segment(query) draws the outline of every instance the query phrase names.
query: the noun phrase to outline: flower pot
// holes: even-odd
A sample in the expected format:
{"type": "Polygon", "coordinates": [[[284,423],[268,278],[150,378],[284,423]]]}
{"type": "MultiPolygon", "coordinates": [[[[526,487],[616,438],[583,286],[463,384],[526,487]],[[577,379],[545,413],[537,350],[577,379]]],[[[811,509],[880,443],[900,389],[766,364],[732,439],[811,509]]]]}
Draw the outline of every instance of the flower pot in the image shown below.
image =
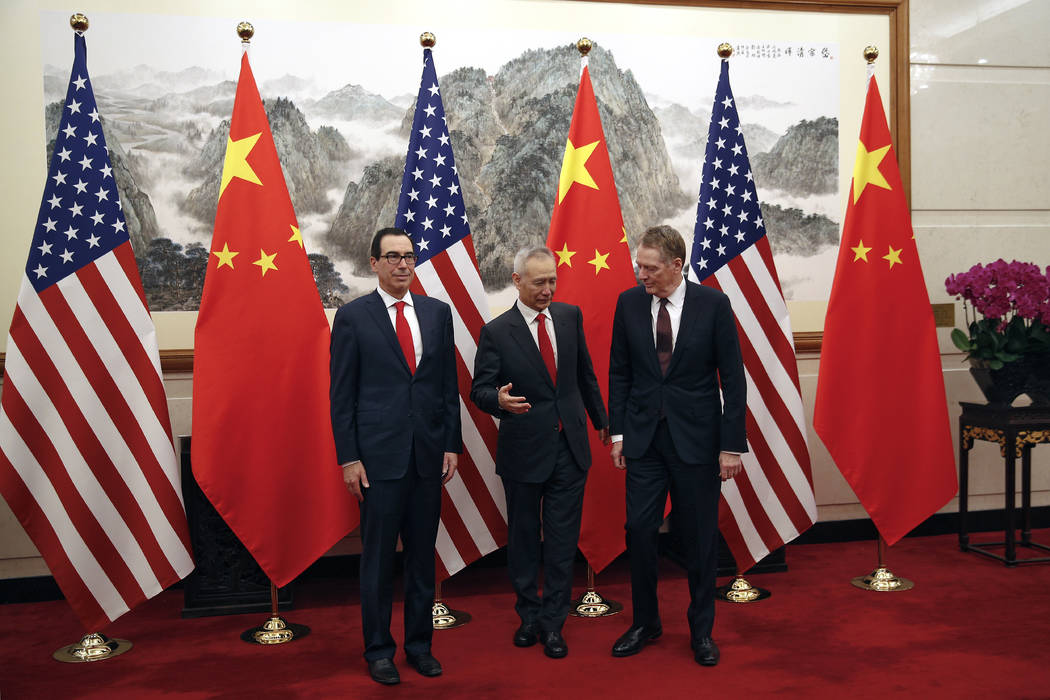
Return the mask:
{"type": "Polygon", "coordinates": [[[1007,363],[1000,369],[991,369],[981,360],[971,360],[970,372],[990,405],[997,406],[1009,406],[1020,394],[1026,394],[1034,405],[1050,405],[1050,355],[1043,353],[1023,357],[1016,361],[1007,363]]]}

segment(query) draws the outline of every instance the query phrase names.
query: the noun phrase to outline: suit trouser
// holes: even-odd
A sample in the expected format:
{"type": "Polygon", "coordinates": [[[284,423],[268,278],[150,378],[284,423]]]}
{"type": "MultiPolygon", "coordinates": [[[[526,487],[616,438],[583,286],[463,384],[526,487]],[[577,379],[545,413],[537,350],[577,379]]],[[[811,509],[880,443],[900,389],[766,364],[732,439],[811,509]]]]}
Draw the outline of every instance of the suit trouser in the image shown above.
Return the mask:
{"type": "Polygon", "coordinates": [[[577,466],[564,435],[560,432],[555,465],[552,474],[544,482],[528,483],[502,476],[508,507],[508,569],[516,597],[515,609],[524,624],[537,625],[544,631],[560,631],[568,614],[570,604],[574,562],[580,530],[586,472],[577,466]],[[543,595],[541,600],[537,584],[542,553],[544,573],[543,595]]]}
{"type": "Polygon", "coordinates": [[[371,480],[360,507],[362,547],[360,569],[361,607],[366,661],[394,657],[396,644],[390,632],[393,591],[393,567],[399,534],[403,547],[405,652],[412,655],[430,652],[433,631],[432,612],[435,583],[435,543],[441,503],[441,480],[439,476],[421,478],[412,464],[403,478],[392,480],[371,480]]]}
{"type": "Polygon", "coordinates": [[[626,543],[630,561],[634,625],[660,626],[657,592],[658,548],[658,532],[664,517],[664,508],[669,490],[672,503],[672,526],[680,535],[684,547],[690,597],[687,617],[693,642],[711,636],[714,618],[714,600],[717,565],[718,506],[721,488],[718,464],[687,464],[677,456],[666,420],[661,420],[649,448],[641,458],[626,460],[626,543]]]}

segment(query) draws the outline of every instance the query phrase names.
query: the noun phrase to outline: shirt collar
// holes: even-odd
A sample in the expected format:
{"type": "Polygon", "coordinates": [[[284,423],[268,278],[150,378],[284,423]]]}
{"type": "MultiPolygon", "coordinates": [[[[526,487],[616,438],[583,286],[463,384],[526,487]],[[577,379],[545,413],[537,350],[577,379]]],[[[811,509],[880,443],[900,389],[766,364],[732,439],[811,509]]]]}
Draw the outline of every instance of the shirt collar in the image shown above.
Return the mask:
{"type": "Polygon", "coordinates": [[[383,301],[385,307],[388,308],[392,307],[397,301],[404,301],[409,306],[415,307],[414,306],[411,292],[406,293],[403,299],[397,299],[388,293],[379,286],[376,290],[383,301]]]}
{"type": "MultiPolygon", "coordinates": [[[[667,298],[670,305],[678,309],[683,308],[686,286],[686,282],[684,279],[667,298]]],[[[652,304],[655,309],[659,306],[659,297],[652,295],[652,304]]]]}
{"type": "MultiPolygon", "coordinates": [[[[534,323],[536,318],[541,312],[531,308],[524,304],[519,298],[515,303],[518,309],[524,318],[527,325],[534,323]]],[[[551,319],[549,307],[544,312],[547,317],[551,319]]]]}

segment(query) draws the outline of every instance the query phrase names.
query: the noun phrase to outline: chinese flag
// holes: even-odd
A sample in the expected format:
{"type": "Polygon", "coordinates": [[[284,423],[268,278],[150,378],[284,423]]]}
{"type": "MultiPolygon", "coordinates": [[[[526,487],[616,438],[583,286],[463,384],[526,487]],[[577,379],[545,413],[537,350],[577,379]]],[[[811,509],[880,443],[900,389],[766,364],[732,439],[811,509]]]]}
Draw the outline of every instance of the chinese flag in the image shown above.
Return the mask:
{"type": "Polygon", "coordinates": [[[891,139],[875,77],[870,79],[839,255],[826,315],[813,426],[885,540],[892,545],[955,496],[957,482],[944,385],[934,322],[891,139]]]}
{"type": "MultiPolygon", "coordinates": [[[[562,166],[547,244],[556,253],[558,280],[556,299],[579,306],[582,310],[586,340],[603,398],[607,402],[609,359],[614,309],[619,293],[636,283],[608,152],[585,58],[562,166]]],[[[598,573],[624,550],[624,473],[612,466],[608,447],[602,444],[596,431],[590,431],[592,463],[586,486],[579,546],[593,569],[598,573]]]]}
{"type": "Polygon", "coordinates": [[[195,334],[192,457],[193,474],[205,494],[273,583],[283,587],[357,525],[357,515],[337,464],[329,410],[329,329],[284,179],[267,118],[245,52],[242,61],[222,175],[210,257],[195,334]]]}

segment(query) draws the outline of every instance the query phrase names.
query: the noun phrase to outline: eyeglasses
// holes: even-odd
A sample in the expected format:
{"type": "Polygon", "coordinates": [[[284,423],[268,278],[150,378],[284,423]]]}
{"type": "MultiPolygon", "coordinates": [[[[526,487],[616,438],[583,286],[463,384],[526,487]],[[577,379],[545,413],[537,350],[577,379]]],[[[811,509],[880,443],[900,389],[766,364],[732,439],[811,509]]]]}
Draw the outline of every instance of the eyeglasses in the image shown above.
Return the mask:
{"type": "Polygon", "coordinates": [[[408,265],[411,266],[415,264],[417,260],[417,255],[412,252],[401,254],[394,252],[389,252],[380,256],[393,266],[398,266],[402,260],[408,265]]]}

